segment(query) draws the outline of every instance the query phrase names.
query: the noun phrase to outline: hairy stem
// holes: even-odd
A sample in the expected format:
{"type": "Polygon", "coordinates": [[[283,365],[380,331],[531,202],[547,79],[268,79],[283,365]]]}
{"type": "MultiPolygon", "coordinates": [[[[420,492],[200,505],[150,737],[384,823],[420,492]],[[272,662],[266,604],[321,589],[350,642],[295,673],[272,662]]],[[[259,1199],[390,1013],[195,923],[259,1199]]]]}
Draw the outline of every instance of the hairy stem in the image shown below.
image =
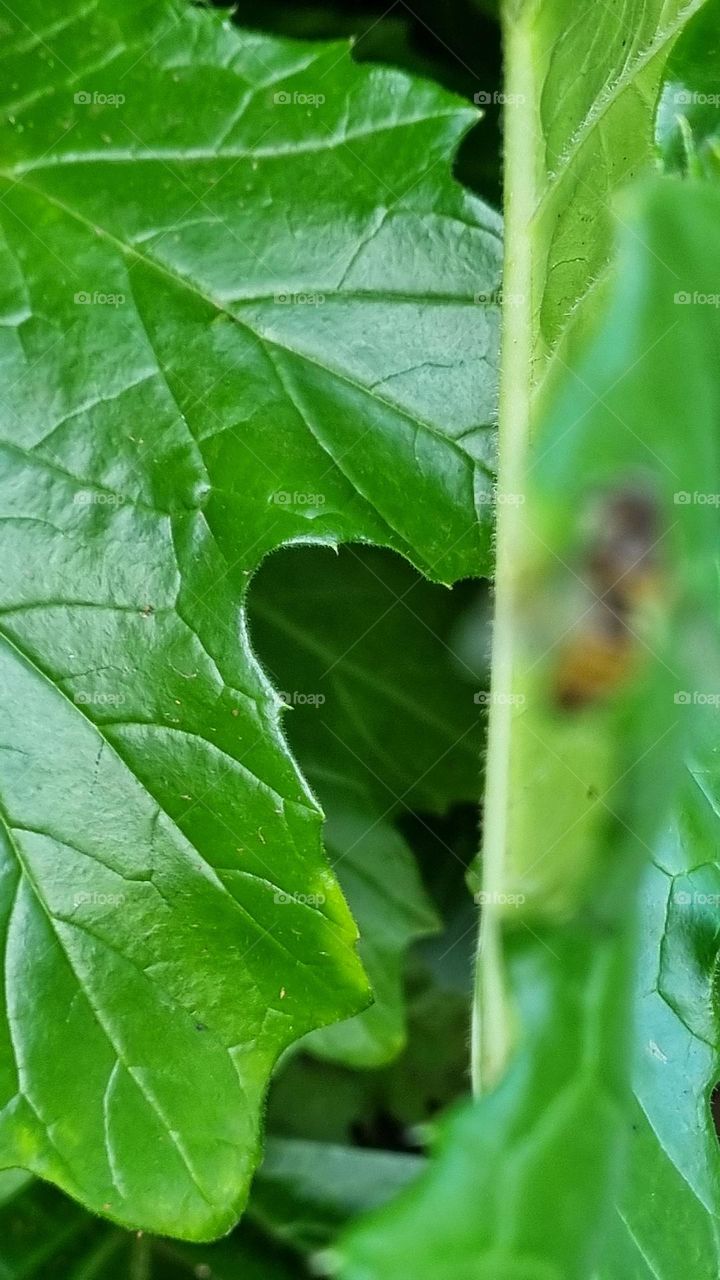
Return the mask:
{"type": "Polygon", "coordinates": [[[506,5],[504,16],[505,81],[508,103],[505,113],[504,184],[506,207],[499,443],[494,624],[484,822],[482,910],[477,960],[472,1045],[473,1086],[478,1093],[495,1083],[508,1057],[512,1034],[504,986],[499,902],[504,888],[507,849],[513,707],[511,699],[515,665],[517,584],[516,571],[523,532],[522,507],[516,496],[523,494],[529,431],[533,346],[531,285],[532,267],[530,226],[535,205],[538,146],[530,23],[527,11],[515,12],[517,6],[506,5]]]}

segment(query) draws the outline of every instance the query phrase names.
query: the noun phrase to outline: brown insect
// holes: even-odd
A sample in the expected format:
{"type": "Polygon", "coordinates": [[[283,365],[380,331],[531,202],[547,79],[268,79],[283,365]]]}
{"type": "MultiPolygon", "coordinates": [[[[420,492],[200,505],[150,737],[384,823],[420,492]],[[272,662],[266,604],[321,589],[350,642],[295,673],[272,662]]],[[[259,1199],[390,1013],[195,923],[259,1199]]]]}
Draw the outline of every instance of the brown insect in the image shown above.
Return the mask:
{"type": "Polygon", "coordinates": [[[658,544],[661,534],[657,503],[647,491],[628,488],[614,492],[605,498],[598,510],[596,524],[583,557],[580,574],[591,600],[562,650],[555,678],[555,702],[565,710],[578,710],[600,701],[615,691],[632,674],[638,655],[638,643],[635,630],[641,610],[658,595],[659,583],[658,544]]]}

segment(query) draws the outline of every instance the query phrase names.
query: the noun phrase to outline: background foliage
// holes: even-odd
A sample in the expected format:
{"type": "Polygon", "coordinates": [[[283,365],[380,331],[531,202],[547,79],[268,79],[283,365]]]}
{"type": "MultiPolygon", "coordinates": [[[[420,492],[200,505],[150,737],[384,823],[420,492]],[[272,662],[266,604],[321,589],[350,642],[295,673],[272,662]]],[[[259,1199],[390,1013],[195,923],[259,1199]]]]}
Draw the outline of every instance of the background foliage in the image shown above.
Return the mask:
{"type": "MultiPolygon", "coordinates": [[[[481,481],[479,545],[461,525],[466,475],[452,468],[436,512],[459,535],[451,555],[424,505],[438,497],[429,486],[407,503],[402,453],[380,453],[351,477],[368,500],[351,504],[337,488],[337,513],[299,513],[279,503],[280,536],[259,524],[232,581],[248,606],[241,654],[254,696],[268,697],[267,677],[285,707],[267,718],[285,800],[307,799],[283,752],[285,739],[312,792],[309,821],[267,838],[275,818],[259,806],[248,828],[257,879],[266,856],[289,877],[279,887],[291,897],[305,887],[322,806],[326,852],[361,933],[359,952],[376,998],[369,1009],[359,968],[345,959],[353,930],[331,878],[312,881],[328,895],[314,941],[325,964],[344,966],[344,1005],[309,980],[290,1015],[285,983],[266,997],[277,1016],[255,1061],[265,1021],[248,1036],[245,1084],[257,1106],[275,1051],[284,1048],[267,1096],[265,1155],[240,1226],[216,1245],[177,1243],[178,1205],[167,1205],[167,1237],[126,1231],[95,1216],[56,1189],[11,1169],[0,1182],[0,1264],[8,1280],[61,1274],[69,1280],[215,1280],[334,1272],[401,1280],[416,1249],[417,1276],[435,1280],[570,1280],[589,1273],[597,1254],[587,1206],[613,1217],[601,1280],[677,1280],[689,1256],[698,1279],[717,1275],[718,1152],[709,1099],[720,1061],[714,1011],[718,930],[708,903],[717,898],[715,750],[705,739],[676,790],[659,786],[656,760],[642,777],[645,810],[674,802],[661,831],[637,818],[654,854],[643,884],[642,969],[636,1000],[642,1046],[629,1105],[622,1071],[627,953],[614,944],[619,902],[632,896],[636,870],[614,872],[573,935],[531,916],[518,923],[511,947],[513,979],[525,993],[530,1042],[502,1088],[481,1108],[467,1108],[468,1048],[476,910],[468,887],[476,888],[488,658],[490,521],[500,223],[442,179],[425,187],[422,148],[442,158],[471,119],[425,131],[437,99],[428,87],[427,114],[407,146],[349,158],[348,201],[361,185],[371,214],[377,194],[367,160],[418,175],[417,216],[427,218],[433,202],[484,235],[475,302],[448,280],[458,243],[431,254],[437,300],[464,308],[454,332],[469,361],[480,340],[490,371],[473,443],[481,481]],[[630,1182],[623,1199],[611,1205],[621,1128],[630,1139],[630,1182]],[[548,1242],[546,1226],[560,1197],[572,1202],[575,1223],[548,1242]],[[490,1159],[477,1173],[478,1149],[511,1154],[500,1180],[490,1159]],[[290,832],[303,852],[302,868],[282,863],[290,832]],[[658,1204],[675,1212],[680,1224],[658,1230],[658,1204]],[[428,1171],[428,1151],[441,1132],[439,1155],[428,1171]]],[[[703,291],[720,266],[705,254],[720,212],[715,194],[661,186],[624,210],[623,271],[612,272],[609,194],[662,157],[669,172],[714,180],[717,163],[716,113],[673,111],[678,85],[712,89],[704,59],[718,10],[710,3],[664,70],[665,53],[696,5],[640,5],[633,51],[626,50],[608,6],[599,24],[604,60],[595,79],[574,76],[577,30],[549,25],[543,33],[549,65],[544,126],[554,173],[540,204],[536,231],[548,253],[537,289],[541,361],[551,352],[546,442],[573,435],[561,465],[540,466],[540,484],[566,501],[619,456],[634,468],[643,451],[607,420],[645,422],[648,385],[656,388],[652,447],[683,489],[718,474],[712,431],[718,415],[703,372],[720,336],[696,311],[676,315],[665,270],[686,289],[703,291]],[[574,384],[563,377],[587,330],[595,334],[574,384]],[[689,396],[704,407],[691,432],[675,432],[689,396]],[[654,94],[663,76],[662,93],[653,150],[654,94]],[[663,344],[672,329],[675,365],[663,344]],[[639,357],[627,378],[628,350],[639,357]]],[[[453,164],[458,181],[497,209],[501,203],[500,40],[493,0],[381,5],[269,3],[261,10],[241,0],[232,17],[237,26],[310,42],[354,37],[354,62],[399,67],[483,106],[484,118],[465,133],[453,164]]],[[[344,336],[344,355],[354,357],[352,329],[328,332],[318,313],[296,328],[290,309],[270,327],[261,298],[247,301],[246,322],[278,345],[283,422],[298,408],[288,348],[310,336],[321,352],[344,336]]],[[[217,774],[218,800],[172,809],[186,838],[206,851],[233,813],[233,788],[217,774]]],[[[187,691],[188,665],[200,656],[178,642],[167,686],[191,728],[207,732],[213,673],[187,691]]],[[[473,385],[469,379],[450,403],[444,383],[422,373],[418,395],[438,437],[450,441],[473,385]]],[[[57,681],[91,680],[112,647],[75,624],[59,636],[85,660],[57,681]]],[[[316,376],[326,438],[351,422],[356,402],[316,376]]],[[[164,754],[162,784],[119,725],[115,734],[150,793],[183,772],[173,751],[164,754]]],[[[212,513],[219,543],[228,553],[245,499],[229,486],[212,513]]],[[[237,462],[220,431],[206,452],[216,489],[237,462]]],[[[202,384],[194,359],[184,355],[181,407],[191,419],[202,384]]],[[[708,523],[689,521],[687,534],[701,593],[708,523]]],[[[194,1062],[182,1108],[220,1068],[209,1051],[194,1062]]],[[[7,620],[10,636],[31,646],[59,639],[49,627],[7,620]]],[[[209,1216],[190,1190],[200,1240],[225,1229],[237,1214],[209,1216]]],[[[168,341],[160,311],[141,291],[144,321],[157,346],[168,341]]],[[[395,412],[422,417],[407,383],[386,415],[390,440],[395,412]]],[[[119,185],[113,233],[121,237],[136,208],[119,185]]],[[[291,950],[314,903],[302,903],[284,938],[291,950]]],[[[168,654],[165,638],[138,677],[158,677],[168,654]]],[[[253,721],[240,697],[230,712],[248,744],[253,721]]],[[[37,256],[44,297],[52,298],[57,267],[37,256]]],[[[316,181],[315,163],[290,158],[296,184],[316,181]]],[[[53,1156],[32,1166],[77,1190],[53,1156]]],[[[405,268],[400,234],[378,268],[405,268]]],[[[221,375],[229,353],[221,339],[208,353],[221,375]]],[[[400,81],[376,81],[394,112],[400,81]]],[[[326,225],[305,229],[321,261],[326,225]]],[[[363,75],[343,65],[336,82],[349,77],[361,99],[363,75]]],[[[363,396],[387,381],[379,364],[375,381],[361,373],[363,396]]],[[[383,324],[388,346],[401,331],[396,312],[383,324]]],[[[143,1197],[133,1185],[129,1210],[110,1214],[127,1222],[143,1197]]],[[[134,624],[154,632],[159,623],[152,606],[134,624]]],[[[216,937],[218,981],[231,981],[216,937]]],[[[20,173],[28,140],[12,135],[20,173]]],[[[17,214],[27,214],[13,185],[5,195],[17,214]]],[[[46,190],[59,201],[67,194],[52,173],[46,190]]],[[[714,673],[714,649],[704,647],[705,678],[714,673]]],[[[690,606],[677,625],[691,630],[697,619],[690,606]]],[[[155,498],[165,482],[162,468],[150,477],[155,498]]],[[[580,769],[572,736],[561,749],[580,769]]],[[[225,426],[227,405],[220,394],[214,409],[225,426]]],[[[84,1192],[81,1198],[103,1213],[107,1204],[84,1192]]],[[[287,430],[296,462],[305,447],[287,430]]],[[[137,242],[152,245],[154,232],[145,227],[137,242]]],[[[335,53],[323,54],[332,83],[335,53]]],[[[75,1006],[69,986],[56,997],[75,1006]]],[[[269,233],[282,242],[282,218],[269,233]]]]}

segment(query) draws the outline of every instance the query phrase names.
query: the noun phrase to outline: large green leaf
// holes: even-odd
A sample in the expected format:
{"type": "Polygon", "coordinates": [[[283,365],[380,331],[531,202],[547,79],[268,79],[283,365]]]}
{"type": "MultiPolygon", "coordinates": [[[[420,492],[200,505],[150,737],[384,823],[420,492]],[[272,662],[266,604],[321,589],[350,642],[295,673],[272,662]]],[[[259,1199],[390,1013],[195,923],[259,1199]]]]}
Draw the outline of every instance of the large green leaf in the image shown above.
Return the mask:
{"type": "MultiPolygon", "coordinates": [[[[669,1235],[677,1255],[679,1224],[655,1234],[647,1211],[648,1177],[668,1196],[683,1181],[681,1221],[694,1222],[712,1202],[719,1157],[710,1121],[708,1097],[717,1065],[713,982],[717,952],[716,900],[719,879],[697,818],[687,834],[689,866],[674,841],[662,840],[658,868],[647,882],[638,913],[649,933],[644,970],[638,1095],[647,1130],[630,1099],[630,955],[639,871],[651,842],[680,799],[687,742],[703,742],[702,703],[720,687],[714,623],[716,599],[717,494],[720,490],[720,390],[707,372],[720,342],[717,308],[677,304],[678,285],[694,296],[717,267],[707,254],[720,213],[718,192],[664,181],[625,201],[616,285],[610,310],[574,378],[568,380],[542,428],[528,492],[542,551],[534,566],[559,615],[531,635],[528,661],[541,673],[557,671],[568,636],[561,581],[578,584],[575,536],[592,509],[592,496],[641,482],[651,486],[658,509],[662,553],[656,610],[673,610],[670,628],[640,632],[656,655],[638,694],[575,711],[542,716],[542,688],[526,686],[525,724],[537,731],[534,757],[524,759],[528,823],[534,817],[532,857],[552,867],[564,834],[555,835],[552,816],[559,796],[575,796],[574,851],[576,863],[591,859],[580,882],[577,867],[567,863],[560,914],[542,915],[550,883],[531,865],[525,906],[504,911],[504,942],[509,1004],[515,1016],[516,1051],[497,1088],[449,1122],[435,1165],[403,1199],[347,1236],[342,1273],[350,1280],[392,1280],[406,1273],[412,1257],[414,1276],[460,1280],[590,1280],[600,1264],[618,1182],[620,1156],[632,1134],[639,1149],[632,1204],[651,1259],[669,1235]],[[712,904],[692,924],[680,893],[712,904]],[[671,1164],[649,1167],[643,1158],[653,1143],[669,1153],[671,1164]]],[[[714,1232],[707,1218],[693,1249],[699,1258],[714,1232]]],[[[712,798],[714,777],[701,762],[700,784],[712,798]]],[[[580,620],[578,636],[592,641],[580,620]]],[[[610,1268],[608,1280],[628,1273],[610,1268]]]]}
{"type": "Polygon", "coordinates": [[[354,950],[355,928],[319,847],[321,814],[284,745],[275,696],[250,650],[243,617],[246,583],[266,552],[286,541],[373,540],[393,546],[440,580],[487,569],[488,524],[477,525],[472,499],[490,491],[496,309],[484,303],[499,281],[498,219],[450,181],[449,153],[473,116],[445,93],[395,72],[355,67],[344,47],[299,45],[236,32],[223,16],[178,2],[28,0],[20,17],[4,8],[2,168],[0,181],[2,529],[2,899],[6,1001],[0,1021],[0,1164],[28,1167],[119,1222],[199,1240],[228,1229],[242,1208],[257,1155],[261,1098],[282,1047],[312,1028],[359,1010],[369,997],[354,950]]]}

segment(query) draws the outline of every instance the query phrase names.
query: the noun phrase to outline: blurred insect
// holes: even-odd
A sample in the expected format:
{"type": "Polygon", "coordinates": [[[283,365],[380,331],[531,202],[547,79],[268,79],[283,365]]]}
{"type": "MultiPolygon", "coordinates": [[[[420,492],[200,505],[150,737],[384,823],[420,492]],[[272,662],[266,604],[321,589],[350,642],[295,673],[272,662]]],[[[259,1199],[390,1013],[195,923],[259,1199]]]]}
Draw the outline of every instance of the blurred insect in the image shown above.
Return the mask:
{"type": "Polygon", "coordinates": [[[603,700],[617,689],[631,674],[639,655],[640,642],[636,631],[642,611],[658,597],[660,586],[658,544],[661,539],[661,524],[656,500],[647,491],[626,487],[607,496],[600,505],[582,560],[579,576],[585,585],[590,601],[561,650],[554,681],[554,701],[565,711],[579,710],[603,700]]]}

